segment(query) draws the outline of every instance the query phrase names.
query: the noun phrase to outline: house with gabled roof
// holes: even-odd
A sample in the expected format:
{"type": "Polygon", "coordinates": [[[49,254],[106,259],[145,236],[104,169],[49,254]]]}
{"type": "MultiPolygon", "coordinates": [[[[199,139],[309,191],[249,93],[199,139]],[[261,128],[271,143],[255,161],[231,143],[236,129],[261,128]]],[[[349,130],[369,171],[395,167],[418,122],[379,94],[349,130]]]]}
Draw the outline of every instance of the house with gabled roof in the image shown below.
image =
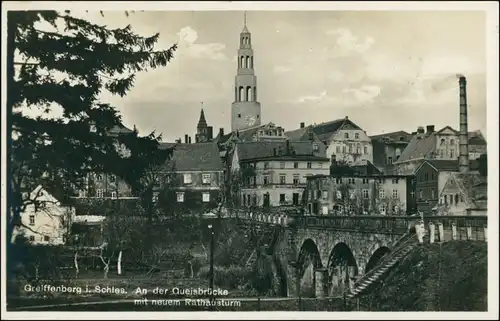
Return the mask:
{"type": "Polygon", "coordinates": [[[335,154],[337,162],[343,162],[350,164],[363,160],[373,163],[373,150],[371,140],[363,129],[362,129],[346,116],[345,118],[335,120],[318,124],[316,124],[290,131],[286,135],[292,138],[303,140],[310,135],[307,131],[308,128],[311,128],[314,134],[311,138],[322,142],[326,147],[326,157],[330,158],[335,154]]]}
{"type": "Polygon", "coordinates": [[[468,215],[487,215],[487,206],[488,202],[487,195],[487,179],[476,173],[465,173],[453,172],[449,177],[439,196],[439,203],[436,207],[436,211],[438,215],[468,215]]]}
{"type": "MultiPolygon", "coordinates": [[[[217,144],[214,142],[207,142],[205,143],[194,143],[190,144],[174,143],[161,143],[160,148],[170,148],[174,147],[171,159],[165,164],[165,171],[169,181],[169,189],[173,194],[171,201],[176,203],[178,209],[191,209],[198,208],[209,209],[217,206],[221,199],[223,190],[224,180],[224,169],[217,144]]],[[[162,195],[157,194],[156,198],[161,199],[162,195]]]]}
{"type": "Polygon", "coordinates": [[[45,186],[39,185],[27,195],[28,203],[24,209],[20,214],[20,224],[16,226],[13,232],[13,238],[10,242],[15,242],[19,236],[24,237],[28,243],[35,245],[61,245],[65,244],[71,228],[72,223],[74,219],[75,209],[71,204],[70,200],[63,193],[56,189],[45,186]]]}
{"type": "Polygon", "coordinates": [[[282,142],[278,141],[272,142],[267,141],[243,142],[236,144],[231,163],[231,185],[234,186],[240,183],[241,187],[237,196],[239,205],[246,206],[258,206],[301,205],[304,190],[308,176],[329,173],[329,159],[325,157],[325,146],[320,142],[301,141],[297,142],[287,140],[282,142]]]}
{"type": "Polygon", "coordinates": [[[373,163],[380,170],[385,173],[390,173],[393,167],[393,163],[397,161],[406,147],[407,147],[412,138],[412,134],[402,131],[392,132],[370,136],[373,148],[373,163]]]}

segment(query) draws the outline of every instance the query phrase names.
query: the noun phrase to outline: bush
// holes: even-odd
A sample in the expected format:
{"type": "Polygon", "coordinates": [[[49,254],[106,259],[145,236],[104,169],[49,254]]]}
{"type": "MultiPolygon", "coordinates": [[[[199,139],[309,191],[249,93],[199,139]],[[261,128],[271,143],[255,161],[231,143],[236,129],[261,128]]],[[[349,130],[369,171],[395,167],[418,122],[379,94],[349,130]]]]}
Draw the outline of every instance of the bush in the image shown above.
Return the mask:
{"type": "MultiPolygon", "coordinates": [[[[227,289],[236,289],[245,286],[248,281],[251,277],[253,273],[252,271],[240,266],[233,265],[228,267],[214,266],[214,284],[222,288],[227,289]]],[[[203,278],[209,278],[210,269],[209,266],[204,266],[199,270],[198,277],[203,278]]]]}

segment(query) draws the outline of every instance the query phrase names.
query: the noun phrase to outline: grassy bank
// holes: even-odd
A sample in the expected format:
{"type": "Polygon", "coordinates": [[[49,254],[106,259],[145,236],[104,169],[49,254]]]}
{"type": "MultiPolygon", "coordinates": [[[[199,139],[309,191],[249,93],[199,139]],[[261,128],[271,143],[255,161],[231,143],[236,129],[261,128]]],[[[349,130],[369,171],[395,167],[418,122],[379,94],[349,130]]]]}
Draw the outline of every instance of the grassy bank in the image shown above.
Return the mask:
{"type": "Polygon", "coordinates": [[[360,298],[360,310],[367,311],[487,311],[487,246],[486,242],[454,241],[442,244],[425,244],[415,250],[399,264],[391,270],[381,283],[377,284],[369,294],[360,298]]]}

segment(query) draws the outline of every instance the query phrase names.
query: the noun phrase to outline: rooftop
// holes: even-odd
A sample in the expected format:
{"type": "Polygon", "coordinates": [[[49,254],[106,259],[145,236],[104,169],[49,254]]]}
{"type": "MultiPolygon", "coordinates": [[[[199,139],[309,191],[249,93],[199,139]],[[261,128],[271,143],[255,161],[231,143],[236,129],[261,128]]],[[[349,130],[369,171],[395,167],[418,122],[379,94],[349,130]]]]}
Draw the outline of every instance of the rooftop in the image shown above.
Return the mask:
{"type": "Polygon", "coordinates": [[[166,143],[160,143],[160,148],[165,148],[165,149],[174,147],[172,158],[176,171],[223,171],[223,165],[220,156],[219,150],[216,144],[212,142],[207,143],[194,143],[190,144],[166,143]]]}

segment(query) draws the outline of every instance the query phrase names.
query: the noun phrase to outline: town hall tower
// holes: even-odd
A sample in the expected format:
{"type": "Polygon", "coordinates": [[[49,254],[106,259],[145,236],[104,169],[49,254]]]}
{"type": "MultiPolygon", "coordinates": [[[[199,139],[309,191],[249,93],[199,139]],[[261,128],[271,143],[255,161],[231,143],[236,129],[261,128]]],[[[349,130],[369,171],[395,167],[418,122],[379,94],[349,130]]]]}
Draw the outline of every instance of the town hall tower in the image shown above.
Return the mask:
{"type": "Polygon", "coordinates": [[[251,35],[246,25],[246,14],[245,12],[244,27],[240,35],[240,45],[238,52],[237,74],[235,78],[234,99],[231,109],[231,130],[235,131],[257,126],[261,124],[261,106],[257,99],[257,78],[254,69],[254,54],[251,43],[251,35]]]}

